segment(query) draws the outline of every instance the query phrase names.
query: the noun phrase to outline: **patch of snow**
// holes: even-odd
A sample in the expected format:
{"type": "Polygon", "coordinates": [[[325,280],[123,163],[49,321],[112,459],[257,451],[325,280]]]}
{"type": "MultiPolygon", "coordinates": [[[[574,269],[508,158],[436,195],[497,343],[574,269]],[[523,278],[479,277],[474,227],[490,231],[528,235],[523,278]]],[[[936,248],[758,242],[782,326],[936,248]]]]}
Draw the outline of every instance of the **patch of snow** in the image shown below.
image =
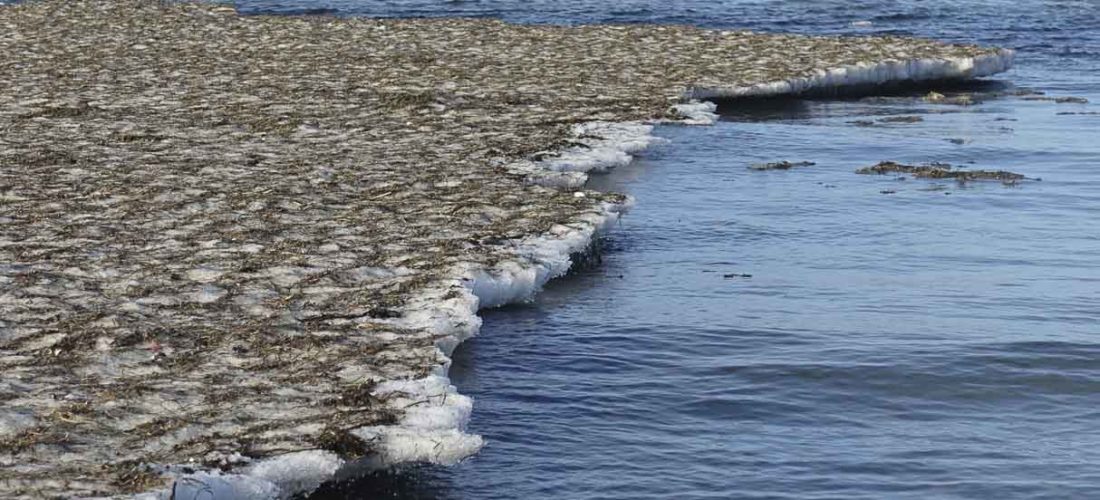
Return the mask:
{"type": "Polygon", "coordinates": [[[26,429],[33,427],[37,422],[33,414],[26,412],[22,412],[16,409],[4,409],[0,411],[0,440],[13,436],[26,429]]]}
{"type": "Polygon", "coordinates": [[[228,291],[222,288],[212,285],[207,284],[191,294],[191,300],[194,302],[205,304],[216,302],[228,294],[228,291]]]}
{"type": "Polygon", "coordinates": [[[186,272],[187,279],[201,283],[210,283],[215,281],[225,274],[225,271],[206,267],[197,267],[186,272]]]}
{"type": "Polygon", "coordinates": [[[444,375],[432,375],[418,380],[400,380],[381,383],[373,393],[379,396],[391,396],[398,407],[406,408],[399,427],[385,426],[375,426],[356,429],[353,434],[374,445],[384,463],[427,462],[445,465],[451,465],[478,451],[483,443],[481,436],[466,434],[460,430],[466,425],[472,410],[472,402],[470,398],[459,394],[444,375]]]}
{"type": "Polygon", "coordinates": [[[685,117],[685,119],[678,122],[689,125],[712,125],[720,118],[716,112],[717,106],[714,102],[693,100],[687,103],[674,105],[673,108],[676,112],[685,117]]]}
{"type": "Polygon", "coordinates": [[[612,122],[590,122],[576,125],[573,131],[577,145],[561,151],[558,156],[541,162],[543,167],[550,170],[562,172],[599,172],[628,164],[632,159],[632,153],[637,153],[654,144],[665,141],[652,135],[653,125],[635,122],[616,123],[612,122]]]}
{"type": "Polygon", "coordinates": [[[276,486],[280,491],[290,494],[298,494],[312,491],[329,478],[345,463],[333,453],[319,450],[310,450],[288,454],[259,461],[245,469],[243,474],[247,477],[268,482],[276,486]]]}
{"type": "Polygon", "coordinates": [[[223,473],[215,471],[206,471],[180,475],[169,489],[149,493],[135,497],[144,500],[192,499],[217,500],[256,500],[285,499],[311,492],[328,479],[343,465],[344,461],[331,452],[316,450],[307,450],[264,459],[247,466],[235,473],[223,473]]]}

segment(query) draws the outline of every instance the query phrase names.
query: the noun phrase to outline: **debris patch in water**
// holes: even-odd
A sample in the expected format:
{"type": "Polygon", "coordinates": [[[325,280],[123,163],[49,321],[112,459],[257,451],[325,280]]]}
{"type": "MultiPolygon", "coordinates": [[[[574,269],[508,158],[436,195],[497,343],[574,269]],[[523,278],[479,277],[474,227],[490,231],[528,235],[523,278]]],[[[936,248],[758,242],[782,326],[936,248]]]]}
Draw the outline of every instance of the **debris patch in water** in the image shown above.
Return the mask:
{"type": "Polygon", "coordinates": [[[779,170],[787,170],[798,167],[812,166],[816,163],[808,161],[804,161],[792,162],[784,160],[785,161],[757,164],[752,165],[747,169],[756,171],[779,170]]]}
{"type": "Polygon", "coordinates": [[[911,115],[901,116],[888,117],[877,120],[883,123],[916,123],[924,121],[923,117],[919,116],[911,115]]]}
{"type": "Polygon", "coordinates": [[[925,95],[922,99],[927,103],[948,105],[965,106],[969,106],[981,101],[975,94],[964,93],[953,95],[947,95],[933,91],[925,95]]]}
{"type": "Polygon", "coordinates": [[[1027,97],[1022,97],[1022,100],[1031,101],[1039,101],[1052,102],[1060,104],[1070,103],[1073,104],[1087,104],[1090,102],[1087,98],[1072,96],[1051,97],[1041,96],[1029,96],[1027,97]]]}
{"type": "Polygon", "coordinates": [[[918,179],[951,179],[961,182],[984,180],[993,180],[1005,182],[1014,182],[1027,179],[1024,175],[1012,172],[1000,170],[995,171],[983,170],[968,170],[958,169],[946,163],[934,163],[926,165],[907,165],[889,161],[885,161],[873,166],[859,169],[855,173],[865,175],[906,174],[918,179]]]}

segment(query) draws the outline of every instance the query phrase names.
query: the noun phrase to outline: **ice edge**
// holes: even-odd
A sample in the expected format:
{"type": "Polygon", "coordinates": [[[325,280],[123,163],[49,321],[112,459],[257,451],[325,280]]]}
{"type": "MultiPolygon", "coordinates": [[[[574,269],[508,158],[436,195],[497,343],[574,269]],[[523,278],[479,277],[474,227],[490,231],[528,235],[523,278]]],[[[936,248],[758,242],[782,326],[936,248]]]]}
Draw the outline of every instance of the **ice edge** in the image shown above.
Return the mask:
{"type": "Polygon", "coordinates": [[[893,60],[874,63],[869,62],[837,68],[817,70],[812,76],[796,78],[740,87],[696,87],[688,90],[687,96],[694,99],[705,99],[796,95],[809,91],[863,85],[874,85],[910,81],[927,81],[977,78],[1003,72],[1011,68],[1015,58],[1015,51],[1008,49],[1000,49],[991,53],[977,56],[936,59],[893,60]]]}
{"type": "MultiPolygon", "coordinates": [[[[596,237],[620,219],[634,202],[628,197],[623,203],[604,202],[568,223],[556,225],[544,234],[511,241],[514,257],[488,268],[469,264],[457,265],[447,278],[430,286],[407,304],[402,326],[426,330],[440,339],[436,343],[442,363],[427,377],[417,380],[393,381],[380,384],[376,391],[378,396],[399,394],[398,403],[418,403],[407,411],[397,425],[360,428],[352,433],[373,443],[383,464],[414,462],[453,464],[477,452],[484,443],[481,437],[463,432],[473,406],[470,398],[459,394],[447,377],[453,350],[463,341],[477,334],[481,325],[478,310],[529,300],[549,281],[568,272],[573,264],[573,256],[586,252],[596,237]]],[[[590,122],[574,126],[573,137],[585,145],[554,153],[553,157],[534,162],[519,162],[509,165],[510,170],[527,173],[532,182],[567,189],[583,186],[589,172],[598,172],[629,164],[635,153],[665,141],[652,135],[654,124],[637,122],[590,122]]],[[[712,124],[717,120],[714,103],[695,101],[673,107],[682,118],[671,123],[712,124]]],[[[575,196],[587,196],[583,191],[576,191],[575,196]]]]}
{"type": "MultiPolygon", "coordinates": [[[[634,202],[629,197],[622,203],[604,202],[568,223],[556,225],[548,233],[509,242],[515,257],[489,268],[466,263],[454,266],[445,278],[427,287],[407,302],[401,318],[393,321],[395,326],[421,330],[436,338],[438,364],[429,376],[420,379],[390,380],[378,384],[372,393],[406,409],[396,425],[361,427],[351,433],[371,444],[377,452],[375,463],[381,466],[412,462],[427,462],[449,466],[477,452],[484,445],[482,437],[464,432],[472,409],[472,399],[457,392],[447,376],[454,347],[478,333],[482,322],[476,311],[531,299],[549,281],[570,271],[573,256],[587,251],[596,236],[619,220],[634,202]]],[[[531,183],[567,190],[583,187],[589,172],[604,171],[630,163],[635,153],[665,141],[652,135],[654,123],[711,124],[717,120],[714,103],[694,101],[672,106],[682,119],[651,123],[633,122],[592,122],[575,125],[573,135],[582,146],[547,153],[548,158],[538,161],[519,161],[506,166],[510,171],[524,174],[531,183]]],[[[240,456],[237,472],[205,471],[180,474],[181,466],[160,467],[163,472],[178,476],[171,488],[137,496],[148,499],[196,498],[257,500],[289,497],[310,492],[348,465],[333,453],[320,450],[307,450],[255,461],[240,456]]],[[[583,191],[575,191],[574,196],[587,196],[583,191]]]]}

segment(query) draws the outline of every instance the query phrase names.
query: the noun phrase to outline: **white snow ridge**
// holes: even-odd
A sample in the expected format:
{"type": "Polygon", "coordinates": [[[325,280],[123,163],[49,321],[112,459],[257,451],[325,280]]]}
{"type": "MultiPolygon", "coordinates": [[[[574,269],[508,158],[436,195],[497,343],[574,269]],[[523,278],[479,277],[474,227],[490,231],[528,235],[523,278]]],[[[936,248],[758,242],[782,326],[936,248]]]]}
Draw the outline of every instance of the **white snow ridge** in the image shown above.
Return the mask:
{"type": "Polygon", "coordinates": [[[992,75],[1010,69],[1014,63],[1015,51],[1008,49],[1002,49],[993,53],[970,57],[956,57],[937,59],[890,60],[879,62],[868,62],[826,70],[818,70],[811,76],[738,87],[697,87],[686,93],[690,98],[701,99],[795,95],[810,91],[847,87],[912,81],[916,82],[955,79],[969,79],[992,75]]]}

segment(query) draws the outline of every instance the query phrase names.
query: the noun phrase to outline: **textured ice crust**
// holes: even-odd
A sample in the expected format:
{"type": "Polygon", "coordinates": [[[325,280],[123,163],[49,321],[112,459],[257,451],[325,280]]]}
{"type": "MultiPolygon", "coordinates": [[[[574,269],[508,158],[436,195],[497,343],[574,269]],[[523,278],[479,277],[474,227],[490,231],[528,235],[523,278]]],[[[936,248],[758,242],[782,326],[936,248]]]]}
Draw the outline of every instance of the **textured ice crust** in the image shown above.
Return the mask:
{"type": "Polygon", "coordinates": [[[917,59],[886,61],[874,63],[870,62],[826,70],[818,70],[815,75],[740,87],[719,88],[698,87],[689,91],[688,95],[695,99],[734,98],[739,97],[760,97],[801,94],[808,91],[825,90],[834,88],[911,81],[929,81],[953,79],[967,79],[988,76],[1008,70],[1014,63],[1015,51],[1001,48],[998,52],[972,57],[959,57],[936,59],[917,59]]]}
{"type": "MultiPolygon", "coordinates": [[[[733,88],[814,75],[817,68],[839,68],[867,61],[977,57],[997,49],[901,37],[814,37],[644,25],[533,26],[471,19],[401,20],[241,16],[226,4],[137,0],[38,0],[0,9],[0,52],[13,62],[0,71],[0,131],[4,130],[3,163],[20,166],[0,194],[0,489],[0,498],[88,497],[167,488],[177,478],[176,497],[286,496],[305,489],[335,468],[338,479],[382,463],[375,450],[399,460],[453,461],[480,444],[460,434],[469,410],[445,378],[450,349],[478,329],[477,308],[525,298],[568,265],[567,255],[620,213],[623,196],[585,190],[586,171],[620,165],[638,148],[652,143],[647,120],[676,120],[667,108],[691,88],[733,88]],[[88,85],[88,69],[112,67],[111,85],[88,85]],[[345,455],[364,456],[353,465],[340,465],[345,455]]],[[[681,107],[701,123],[715,119],[706,105],[681,107]]]]}

